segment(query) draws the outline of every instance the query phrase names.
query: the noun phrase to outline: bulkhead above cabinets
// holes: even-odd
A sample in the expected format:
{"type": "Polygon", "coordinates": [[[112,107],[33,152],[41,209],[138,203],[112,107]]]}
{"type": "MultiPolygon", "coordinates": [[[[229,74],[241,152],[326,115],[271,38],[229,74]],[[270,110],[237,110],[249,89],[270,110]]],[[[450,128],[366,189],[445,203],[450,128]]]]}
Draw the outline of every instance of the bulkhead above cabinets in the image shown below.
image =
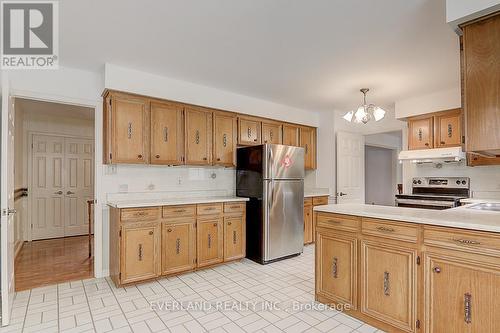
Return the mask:
{"type": "Polygon", "coordinates": [[[211,166],[236,167],[236,147],[268,143],[301,146],[305,148],[305,169],[316,169],[316,128],[301,125],[285,123],[275,120],[238,114],[237,113],[178,102],[163,100],[116,91],[106,90],[103,95],[104,101],[104,164],[138,164],[211,166]]]}

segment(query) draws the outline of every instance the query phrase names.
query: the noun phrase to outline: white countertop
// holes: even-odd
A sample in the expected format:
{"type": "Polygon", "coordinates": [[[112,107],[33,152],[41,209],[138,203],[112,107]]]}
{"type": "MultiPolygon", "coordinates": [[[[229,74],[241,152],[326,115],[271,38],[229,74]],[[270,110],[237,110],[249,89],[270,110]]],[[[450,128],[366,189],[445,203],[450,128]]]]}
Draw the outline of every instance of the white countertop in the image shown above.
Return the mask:
{"type": "Polygon", "coordinates": [[[396,207],[360,204],[333,204],[314,207],[314,211],[343,214],[357,216],[368,217],[432,225],[495,232],[500,232],[500,212],[495,212],[481,211],[470,209],[466,206],[445,210],[435,210],[415,208],[396,207]]]}
{"type": "Polygon", "coordinates": [[[310,197],[325,196],[329,196],[330,194],[329,189],[321,188],[307,188],[305,189],[304,190],[304,197],[310,197]]]}
{"type": "Polygon", "coordinates": [[[175,198],[153,199],[146,199],[142,200],[138,199],[132,200],[124,200],[108,201],[108,205],[115,208],[126,208],[145,207],[164,206],[173,205],[196,204],[209,203],[228,202],[247,201],[250,199],[246,198],[232,196],[228,197],[197,197],[175,198]]]}
{"type": "Polygon", "coordinates": [[[463,203],[467,204],[480,203],[500,203],[500,199],[494,198],[496,199],[490,198],[467,198],[465,199],[461,199],[460,202],[463,203]]]}

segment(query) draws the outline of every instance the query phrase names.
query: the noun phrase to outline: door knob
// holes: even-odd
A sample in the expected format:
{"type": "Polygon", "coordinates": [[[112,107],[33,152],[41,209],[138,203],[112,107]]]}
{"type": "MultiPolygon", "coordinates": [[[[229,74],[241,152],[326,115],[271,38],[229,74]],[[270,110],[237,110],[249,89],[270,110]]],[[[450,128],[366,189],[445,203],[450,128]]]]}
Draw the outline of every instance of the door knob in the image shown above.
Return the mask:
{"type": "Polygon", "coordinates": [[[67,195],[76,194],[74,192],[68,191],[66,193],[67,195]]]}
{"type": "Polygon", "coordinates": [[[61,191],[54,192],[54,194],[61,195],[63,194],[63,191],[59,190],[61,191]]]}
{"type": "Polygon", "coordinates": [[[347,195],[347,193],[339,192],[338,196],[339,194],[339,196],[343,196],[347,195]]]}

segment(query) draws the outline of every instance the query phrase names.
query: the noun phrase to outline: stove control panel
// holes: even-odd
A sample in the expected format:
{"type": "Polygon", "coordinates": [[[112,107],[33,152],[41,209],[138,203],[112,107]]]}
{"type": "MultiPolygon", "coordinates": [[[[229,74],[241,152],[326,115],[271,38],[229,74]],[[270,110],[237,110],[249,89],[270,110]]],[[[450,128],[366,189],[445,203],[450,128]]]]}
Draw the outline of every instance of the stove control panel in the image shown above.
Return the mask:
{"type": "Polygon", "coordinates": [[[468,177],[416,177],[418,178],[413,178],[412,183],[412,187],[417,188],[417,187],[430,188],[456,188],[469,189],[470,185],[470,181],[468,177]]]}

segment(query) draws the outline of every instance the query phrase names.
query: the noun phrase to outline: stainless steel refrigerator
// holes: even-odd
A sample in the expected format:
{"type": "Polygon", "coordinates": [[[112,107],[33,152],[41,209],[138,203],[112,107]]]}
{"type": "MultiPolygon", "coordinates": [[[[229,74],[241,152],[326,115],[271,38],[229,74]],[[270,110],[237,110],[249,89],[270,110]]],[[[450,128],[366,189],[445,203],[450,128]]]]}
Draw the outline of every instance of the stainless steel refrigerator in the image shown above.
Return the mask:
{"type": "Polygon", "coordinates": [[[303,250],[304,229],[303,214],[304,186],[304,148],[271,144],[265,144],[237,149],[237,173],[236,180],[237,196],[250,198],[247,204],[246,223],[246,249],[247,257],[259,263],[264,264],[300,254],[303,250]]]}

